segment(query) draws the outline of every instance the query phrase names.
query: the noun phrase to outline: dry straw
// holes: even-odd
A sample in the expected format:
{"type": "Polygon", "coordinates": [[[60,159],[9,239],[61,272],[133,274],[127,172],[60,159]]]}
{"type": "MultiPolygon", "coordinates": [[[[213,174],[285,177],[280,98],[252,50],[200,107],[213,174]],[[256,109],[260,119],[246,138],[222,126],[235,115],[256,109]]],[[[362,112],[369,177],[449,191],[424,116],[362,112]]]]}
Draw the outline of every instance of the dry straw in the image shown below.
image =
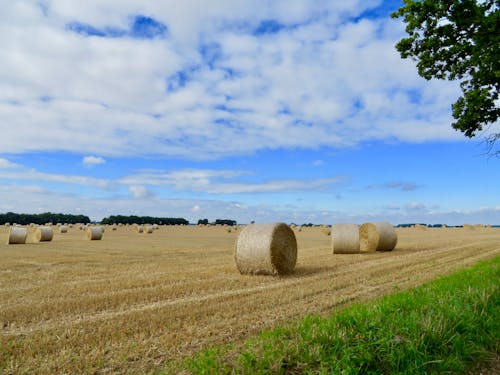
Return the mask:
{"type": "Polygon", "coordinates": [[[59,233],[67,233],[68,231],[68,227],[64,225],[60,225],[62,226],[59,226],[59,233]]]}
{"type": "Polygon", "coordinates": [[[102,226],[97,226],[95,227],[88,227],[86,230],[86,238],[89,240],[101,240],[103,236],[104,231],[102,226]]]}
{"type": "Polygon", "coordinates": [[[50,227],[45,226],[41,226],[36,229],[35,233],[35,237],[34,237],[37,242],[50,241],[52,241],[53,237],[53,229],[50,227]]]}
{"type": "Polygon", "coordinates": [[[360,245],[359,230],[358,225],[354,224],[333,224],[331,231],[332,238],[331,242],[332,252],[335,254],[351,254],[360,252],[360,245]]]}
{"type": "Polygon", "coordinates": [[[297,255],[297,242],[293,231],[286,223],[274,223],[270,224],[252,224],[245,227],[239,234],[236,245],[235,260],[238,270],[243,274],[256,274],[283,275],[291,273],[296,265],[297,255]]]}
{"type": "Polygon", "coordinates": [[[27,233],[27,228],[21,227],[16,227],[12,226],[9,231],[9,235],[8,237],[7,244],[24,244],[26,243],[27,233]]]}
{"type": "Polygon", "coordinates": [[[137,225],[136,230],[138,233],[143,233],[144,231],[144,227],[142,226],[138,226],[137,225]]]}
{"type": "Polygon", "coordinates": [[[386,251],[390,251],[394,249],[397,243],[397,235],[393,226],[387,222],[377,222],[373,223],[366,223],[360,226],[359,230],[360,242],[360,248],[361,252],[386,251]]]}
{"type": "Polygon", "coordinates": [[[145,229],[145,233],[150,234],[154,232],[154,227],[152,226],[146,226],[145,229]]]}

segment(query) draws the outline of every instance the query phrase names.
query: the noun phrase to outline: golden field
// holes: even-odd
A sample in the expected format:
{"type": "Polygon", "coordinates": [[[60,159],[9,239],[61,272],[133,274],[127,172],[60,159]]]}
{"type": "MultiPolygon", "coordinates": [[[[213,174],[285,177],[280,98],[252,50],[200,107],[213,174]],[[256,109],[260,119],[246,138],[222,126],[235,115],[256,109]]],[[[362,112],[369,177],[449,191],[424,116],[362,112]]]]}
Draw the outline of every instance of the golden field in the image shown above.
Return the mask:
{"type": "Polygon", "coordinates": [[[294,275],[281,277],[239,275],[234,262],[234,249],[239,230],[230,233],[224,227],[161,227],[152,234],[134,232],[132,227],[106,228],[102,241],[86,241],[82,231],[75,227],[62,235],[55,230],[53,242],[5,245],[8,228],[0,227],[0,372],[5,373],[135,373],[154,372],[166,368],[173,369],[172,363],[199,350],[215,344],[240,342],[261,331],[311,313],[328,314],[347,303],[368,299],[397,290],[408,288],[484,259],[500,255],[500,228],[397,229],[399,240],[395,251],[349,255],[331,254],[330,239],[321,228],[294,229],[298,243],[298,261],[294,275]]]}

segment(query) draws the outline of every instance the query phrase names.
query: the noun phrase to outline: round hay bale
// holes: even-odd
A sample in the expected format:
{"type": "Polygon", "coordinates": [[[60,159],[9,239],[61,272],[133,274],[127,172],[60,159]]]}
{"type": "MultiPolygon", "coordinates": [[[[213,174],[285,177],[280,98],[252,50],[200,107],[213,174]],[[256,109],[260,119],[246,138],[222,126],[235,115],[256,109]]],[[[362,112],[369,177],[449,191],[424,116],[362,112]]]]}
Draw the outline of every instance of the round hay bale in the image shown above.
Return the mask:
{"type": "Polygon", "coordinates": [[[18,227],[12,226],[9,231],[9,235],[8,237],[7,244],[24,244],[26,243],[27,233],[27,228],[22,227],[18,227]]]}
{"type": "Polygon", "coordinates": [[[145,233],[150,234],[154,232],[154,230],[153,226],[146,226],[145,229],[145,233]]]}
{"type": "Polygon", "coordinates": [[[112,226],[112,231],[116,231],[117,230],[117,226],[115,225],[112,226]]]}
{"type": "Polygon", "coordinates": [[[101,240],[103,235],[103,227],[99,226],[95,226],[97,227],[88,227],[86,230],[86,238],[89,240],[101,240]]]}
{"type": "Polygon", "coordinates": [[[241,274],[256,274],[283,275],[291,273],[296,265],[297,255],[297,242],[293,231],[286,223],[274,223],[270,224],[252,224],[245,227],[239,234],[236,245],[235,260],[237,268],[241,274]]]}
{"type": "Polygon", "coordinates": [[[144,227],[142,226],[138,226],[137,225],[136,230],[138,233],[143,233],[144,231],[144,227]]]}
{"type": "Polygon", "coordinates": [[[66,225],[62,225],[60,226],[59,227],[59,233],[67,233],[68,231],[68,227],[66,225]]]}
{"type": "Polygon", "coordinates": [[[337,254],[352,254],[360,252],[360,238],[358,225],[354,224],[332,224],[331,235],[332,239],[331,240],[332,253],[337,254]]]}
{"type": "Polygon", "coordinates": [[[38,227],[35,232],[35,240],[38,242],[48,241],[52,241],[53,237],[53,230],[51,227],[43,226],[42,227],[38,227]]]}
{"type": "Polygon", "coordinates": [[[360,251],[363,252],[384,251],[389,251],[393,250],[397,243],[397,235],[393,226],[387,222],[377,222],[373,223],[366,223],[360,226],[359,230],[360,244],[360,251]]]}

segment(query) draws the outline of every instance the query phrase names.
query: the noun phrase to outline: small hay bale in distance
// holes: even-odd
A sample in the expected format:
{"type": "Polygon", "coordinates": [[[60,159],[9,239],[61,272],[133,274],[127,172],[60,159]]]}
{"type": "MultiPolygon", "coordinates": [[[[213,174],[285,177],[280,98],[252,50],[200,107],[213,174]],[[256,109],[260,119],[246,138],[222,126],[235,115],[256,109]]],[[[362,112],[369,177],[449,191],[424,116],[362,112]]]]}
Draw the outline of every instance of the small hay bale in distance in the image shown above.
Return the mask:
{"type": "Polygon", "coordinates": [[[22,227],[18,227],[12,226],[9,231],[8,239],[7,240],[7,244],[24,244],[26,243],[27,233],[28,233],[27,228],[22,227]]]}
{"type": "Polygon", "coordinates": [[[397,235],[393,226],[388,222],[376,222],[374,223],[365,223],[359,227],[360,247],[360,252],[386,251],[392,251],[395,247],[397,243],[397,235]]]}
{"type": "Polygon", "coordinates": [[[94,227],[87,227],[86,230],[86,238],[89,240],[101,240],[103,236],[104,231],[102,226],[96,226],[94,227]]]}
{"type": "Polygon", "coordinates": [[[41,226],[36,229],[34,239],[35,237],[36,242],[39,242],[52,241],[53,237],[53,231],[52,227],[45,226],[41,226]]]}
{"type": "Polygon", "coordinates": [[[68,227],[65,225],[60,225],[59,228],[59,233],[67,233],[68,231],[68,227]]]}
{"type": "Polygon", "coordinates": [[[241,274],[283,275],[292,273],[295,267],[297,258],[297,242],[293,231],[286,223],[272,223],[270,224],[251,224],[245,227],[239,234],[236,245],[235,260],[237,268],[241,274]]]}
{"type": "Polygon", "coordinates": [[[144,231],[144,227],[142,226],[138,226],[137,225],[136,230],[138,233],[143,233],[144,231]]]}
{"type": "Polygon", "coordinates": [[[152,226],[146,226],[144,230],[146,232],[144,233],[151,234],[154,232],[154,227],[152,226]]]}
{"type": "Polygon", "coordinates": [[[331,241],[332,253],[337,254],[354,254],[360,252],[360,242],[359,229],[358,225],[354,224],[343,223],[341,224],[336,224],[332,225],[331,232],[331,241]]]}

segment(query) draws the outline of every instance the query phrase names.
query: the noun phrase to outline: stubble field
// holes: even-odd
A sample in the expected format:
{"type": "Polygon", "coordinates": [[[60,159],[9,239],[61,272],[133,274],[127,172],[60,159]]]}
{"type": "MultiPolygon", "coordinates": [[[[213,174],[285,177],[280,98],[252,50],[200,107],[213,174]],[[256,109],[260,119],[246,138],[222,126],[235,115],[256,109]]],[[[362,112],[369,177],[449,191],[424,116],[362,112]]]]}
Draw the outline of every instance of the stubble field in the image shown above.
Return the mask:
{"type": "Polygon", "coordinates": [[[394,252],[347,255],[331,254],[330,239],[318,228],[308,228],[295,232],[298,243],[298,261],[294,274],[283,278],[239,275],[233,260],[235,243],[240,230],[229,233],[222,227],[161,227],[152,234],[136,233],[129,227],[120,227],[115,232],[107,227],[102,241],[87,241],[76,227],[63,234],[56,233],[52,242],[21,245],[6,245],[7,228],[0,228],[0,370],[4,373],[137,373],[158,371],[181,358],[214,344],[240,342],[264,329],[276,326],[311,313],[326,315],[347,303],[369,299],[401,289],[406,289],[481,260],[500,255],[500,229],[491,228],[477,229],[448,228],[444,229],[397,229],[399,240],[394,252]]]}

